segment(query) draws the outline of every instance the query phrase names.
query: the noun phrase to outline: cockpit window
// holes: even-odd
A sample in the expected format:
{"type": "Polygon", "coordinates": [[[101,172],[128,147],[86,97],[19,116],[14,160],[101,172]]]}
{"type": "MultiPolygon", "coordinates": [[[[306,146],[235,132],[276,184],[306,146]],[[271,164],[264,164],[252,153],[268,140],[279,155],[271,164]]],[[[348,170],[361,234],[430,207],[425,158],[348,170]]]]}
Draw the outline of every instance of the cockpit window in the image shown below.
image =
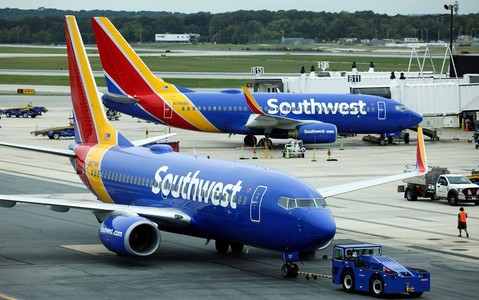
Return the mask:
{"type": "Polygon", "coordinates": [[[403,112],[408,110],[407,109],[405,106],[401,105],[396,105],[395,108],[395,110],[403,112]]]}
{"type": "Polygon", "coordinates": [[[278,204],[282,207],[286,209],[292,209],[300,207],[307,207],[311,208],[316,207],[326,207],[327,205],[324,199],[322,198],[293,198],[281,197],[279,200],[278,204]]]}

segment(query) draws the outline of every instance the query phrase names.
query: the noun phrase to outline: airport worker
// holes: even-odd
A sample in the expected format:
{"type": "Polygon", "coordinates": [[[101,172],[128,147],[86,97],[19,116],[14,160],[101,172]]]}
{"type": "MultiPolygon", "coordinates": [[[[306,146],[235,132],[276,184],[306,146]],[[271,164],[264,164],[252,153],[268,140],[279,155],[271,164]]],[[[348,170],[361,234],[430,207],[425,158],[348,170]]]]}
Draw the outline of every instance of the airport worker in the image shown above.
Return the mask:
{"type": "Polygon", "coordinates": [[[462,230],[464,230],[466,234],[467,237],[469,237],[469,235],[467,229],[467,214],[464,209],[463,207],[460,207],[458,215],[458,227],[459,233],[458,237],[461,237],[462,235],[462,230]]]}

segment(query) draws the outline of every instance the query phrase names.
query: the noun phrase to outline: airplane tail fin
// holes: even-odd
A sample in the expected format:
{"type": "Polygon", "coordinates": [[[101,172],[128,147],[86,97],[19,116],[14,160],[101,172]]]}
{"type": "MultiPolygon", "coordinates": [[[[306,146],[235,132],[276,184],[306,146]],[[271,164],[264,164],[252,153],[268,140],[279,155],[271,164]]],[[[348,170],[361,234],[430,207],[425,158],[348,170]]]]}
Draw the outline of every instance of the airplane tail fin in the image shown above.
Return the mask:
{"type": "Polygon", "coordinates": [[[91,20],[98,49],[101,61],[105,74],[109,92],[124,95],[146,95],[154,93],[158,91],[166,92],[171,90],[175,90],[172,85],[155,76],[110,21],[107,17],[92,17],[91,20]]]}
{"type": "Polygon", "coordinates": [[[369,179],[332,186],[319,188],[317,189],[324,198],[337,195],[344,193],[378,185],[395,181],[403,180],[407,178],[411,178],[425,174],[428,170],[423,132],[420,126],[417,130],[418,134],[416,152],[416,168],[413,170],[393,175],[382,177],[369,179]]]}
{"type": "Polygon", "coordinates": [[[416,162],[416,172],[423,173],[427,172],[428,171],[428,167],[426,155],[424,139],[422,127],[418,127],[417,136],[417,141],[416,162]]]}
{"type": "Polygon", "coordinates": [[[86,144],[101,144],[131,146],[132,144],[115,129],[107,120],[100,98],[99,94],[87,56],[76,20],[74,16],[65,16],[65,28],[71,92],[76,129],[76,141],[86,144]]]}

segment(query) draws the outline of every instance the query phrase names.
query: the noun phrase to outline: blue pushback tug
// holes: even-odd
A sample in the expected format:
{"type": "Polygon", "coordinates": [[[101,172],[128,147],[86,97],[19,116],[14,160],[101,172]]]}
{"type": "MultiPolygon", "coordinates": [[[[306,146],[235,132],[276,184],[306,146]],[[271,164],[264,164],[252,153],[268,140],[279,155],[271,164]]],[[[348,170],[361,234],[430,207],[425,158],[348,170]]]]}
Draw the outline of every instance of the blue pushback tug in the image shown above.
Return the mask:
{"type": "Polygon", "coordinates": [[[360,291],[369,292],[374,296],[381,297],[386,294],[401,293],[407,292],[411,297],[420,297],[426,291],[430,291],[430,273],[421,269],[405,267],[389,257],[382,255],[382,248],[380,245],[368,244],[353,244],[349,245],[335,245],[333,254],[332,267],[332,281],[336,284],[342,284],[343,288],[346,292],[360,291]]]}

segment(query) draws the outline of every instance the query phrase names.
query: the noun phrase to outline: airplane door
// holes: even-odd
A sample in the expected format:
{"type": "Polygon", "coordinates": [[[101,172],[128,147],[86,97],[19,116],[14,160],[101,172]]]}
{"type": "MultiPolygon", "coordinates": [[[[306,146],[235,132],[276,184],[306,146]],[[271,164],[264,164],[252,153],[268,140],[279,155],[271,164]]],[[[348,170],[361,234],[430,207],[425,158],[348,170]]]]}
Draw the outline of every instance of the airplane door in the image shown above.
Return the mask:
{"type": "Polygon", "coordinates": [[[252,222],[256,222],[259,223],[261,215],[260,214],[261,205],[263,198],[264,195],[268,187],[264,186],[258,186],[253,194],[250,206],[250,218],[252,222]]]}
{"type": "Polygon", "coordinates": [[[167,119],[171,119],[172,117],[172,101],[163,101],[164,105],[164,118],[167,119]]]}
{"type": "Polygon", "coordinates": [[[386,118],[386,105],[384,101],[379,101],[377,102],[378,108],[378,119],[381,120],[385,120],[386,118]]]}

